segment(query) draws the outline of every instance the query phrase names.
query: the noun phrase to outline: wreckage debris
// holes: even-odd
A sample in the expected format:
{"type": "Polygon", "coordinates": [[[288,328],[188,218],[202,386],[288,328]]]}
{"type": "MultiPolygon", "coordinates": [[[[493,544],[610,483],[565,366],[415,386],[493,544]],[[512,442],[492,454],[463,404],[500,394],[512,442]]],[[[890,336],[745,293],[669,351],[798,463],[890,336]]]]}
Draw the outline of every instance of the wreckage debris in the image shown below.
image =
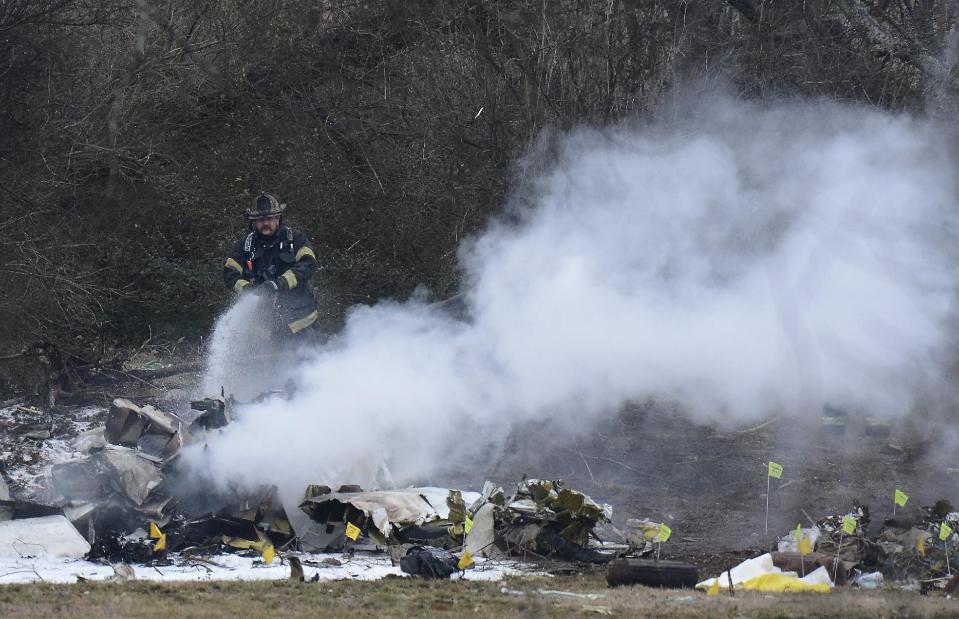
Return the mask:
{"type": "MultiPolygon", "coordinates": [[[[891,582],[910,582],[923,591],[959,588],[948,567],[956,564],[954,530],[959,530],[959,513],[945,500],[923,510],[903,510],[872,536],[869,509],[855,501],[851,511],[822,518],[815,525],[785,534],[774,552],[749,560],[717,578],[697,583],[696,566],[679,562],[647,560],[663,542],[664,524],[642,519],[628,519],[622,532],[611,524],[612,509],[557,480],[523,479],[511,493],[488,481],[480,493],[431,487],[365,491],[356,485],[307,487],[301,502],[283,506],[274,487],[235,488],[196,498],[177,491],[179,451],[232,422],[229,402],[220,397],[192,402],[195,416],[177,415],[120,399],[113,401],[105,425],[74,436],[71,446],[86,457],[53,466],[50,473],[57,499],[48,504],[12,499],[9,490],[0,482],[0,552],[26,554],[3,546],[3,525],[35,533],[42,519],[54,517],[57,527],[39,553],[62,552],[58,544],[70,541],[68,554],[112,563],[164,565],[180,556],[203,557],[226,551],[259,557],[265,564],[273,563],[279,551],[388,550],[403,572],[428,578],[445,578],[469,566],[473,558],[519,557],[528,560],[558,560],[581,564],[606,564],[609,585],[636,584],[665,587],[734,587],[764,591],[825,591],[834,586],[852,585],[868,588],[891,582]],[[150,535],[154,526],[162,537],[150,535]]],[[[39,436],[55,425],[46,420],[19,420],[10,426],[18,437],[39,436]]]]}
{"type": "Polygon", "coordinates": [[[152,542],[145,531],[140,529],[129,535],[116,534],[99,536],[91,546],[85,558],[92,560],[104,559],[112,563],[121,562],[127,564],[131,563],[146,564],[155,564],[164,558],[155,553],[152,542]]]}
{"type": "Polygon", "coordinates": [[[41,517],[9,520],[0,522],[0,556],[44,556],[74,558],[82,558],[90,549],[90,545],[63,514],[41,517]]]}
{"type": "Polygon", "coordinates": [[[221,428],[231,423],[232,419],[229,413],[226,400],[214,397],[191,402],[192,409],[201,412],[194,420],[193,425],[204,430],[211,430],[221,428]]]}
{"type": "Polygon", "coordinates": [[[778,544],[779,552],[769,553],[746,561],[715,578],[698,583],[697,588],[711,591],[718,586],[725,589],[727,581],[744,589],[771,592],[780,590],[825,592],[832,586],[851,585],[866,589],[880,588],[885,583],[901,583],[915,587],[924,593],[939,590],[946,591],[954,580],[950,566],[957,562],[955,530],[959,529],[959,514],[948,501],[943,500],[910,514],[901,513],[885,521],[875,537],[866,537],[870,521],[868,508],[855,501],[853,511],[820,519],[814,527],[805,528],[799,527],[781,538],[778,544]]]}
{"type": "Polygon", "coordinates": [[[611,506],[598,504],[581,492],[565,488],[562,481],[533,480],[521,481],[515,493],[508,498],[502,489],[487,481],[481,494],[437,488],[417,488],[364,492],[331,492],[328,487],[310,486],[300,507],[316,525],[307,533],[312,550],[334,550],[343,548],[347,542],[346,529],[350,526],[356,527],[375,544],[382,546],[411,545],[439,547],[446,549],[464,547],[473,557],[520,556],[539,558],[556,558],[583,563],[605,563],[616,556],[591,545],[596,539],[592,532],[598,523],[607,523],[611,517],[611,506]]]}
{"type": "MultiPolygon", "coordinates": [[[[610,527],[611,507],[594,502],[585,494],[565,487],[561,481],[522,480],[511,495],[488,481],[481,493],[437,488],[412,488],[364,492],[359,486],[343,485],[334,492],[327,486],[308,486],[302,502],[289,513],[277,498],[275,486],[222,492],[213,497],[178,493],[178,455],[183,446],[203,440],[206,431],[215,431],[232,420],[227,401],[220,397],[192,402],[196,416],[191,423],[176,415],[121,399],[113,401],[104,427],[91,429],[74,438],[73,446],[87,457],[51,467],[52,485],[64,502],[42,508],[66,515],[74,533],[86,538],[85,554],[88,559],[120,563],[159,565],[169,562],[168,554],[186,551],[211,554],[224,551],[259,554],[265,563],[272,563],[275,549],[330,550],[385,547],[396,550],[395,561],[424,574],[442,574],[438,561],[441,557],[457,570],[469,567],[474,557],[512,556],[561,559],[585,563],[606,563],[616,555],[599,543],[596,526],[610,527]]],[[[0,498],[0,508],[8,507],[14,517],[23,517],[26,504],[5,505],[0,498]]]]}
{"type": "MultiPolygon", "coordinates": [[[[105,426],[86,431],[74,438],[72,445],[75,450],[89,455],[84,459],[54,465],[49,472],[53,487],[64,500],[56,505],[37,505],[24,501],[9,501],[9,492],[0,498],[0,516],[19,518],[57,514],[86,545],[81,554],[89,559],[132,563],[165,564],[167,552],[191,548],[206,548],[212,551],[237,546],[238,542],[224,545],[224,537],[233,540],[250,540],[250,544],[290,543],[292,530],[275,495],[275,487],[255,489],[227,497],[217,496],[217,505],[229,505],[216,513],[189,515],[174,497],[168,483],[176,473],[177,455],[183,446],[202,439],[205,428],[204,423],[189,425],[177,416],[149,406],[139,406],[127,400],[117,399],[112,402],[105,426]],[[150,537],[145,530],[149,522],[152,527],[163,527],[162,543],[150,537]]],[[[215,428],[231,419],[222,397],[193,402],[207,426],[215,428]]]]}
{"type": "Polygon", "coordinates": [[[107,418],[104,435],[107,441],[113,444],[131,447],[135,447],[142,436],[148,433],[172,436],[178,432],[179,423],[173,416],[149,406],[140,407],[125,399],[117,399],[111,404],[109,414],[107,418]]]}
{"type": "Polygon", "coordinates": [[[413,546],[407,550],[406,554],[400,561],[400,567],[403,572],[414,576],[429,579],[447,579],[453,574],[460,571],[458,558],[449,551],[429,546],[413,546]]]}

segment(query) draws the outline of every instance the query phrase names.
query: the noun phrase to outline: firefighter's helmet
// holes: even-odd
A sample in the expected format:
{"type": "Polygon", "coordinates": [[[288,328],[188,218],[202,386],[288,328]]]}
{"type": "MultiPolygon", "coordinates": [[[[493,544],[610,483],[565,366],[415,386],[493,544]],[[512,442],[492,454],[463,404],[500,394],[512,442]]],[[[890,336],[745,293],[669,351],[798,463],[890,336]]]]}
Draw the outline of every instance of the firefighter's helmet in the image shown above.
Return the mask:
{"type": "Polygon", "coordinates": [[[271,193],[261,192],[253,201],[252,206],[245,211],[245,215],[246,219],[251,220],[259,219],[282,214],[286,207],[286,204],[280,203],[277,197],[271,193]]]}

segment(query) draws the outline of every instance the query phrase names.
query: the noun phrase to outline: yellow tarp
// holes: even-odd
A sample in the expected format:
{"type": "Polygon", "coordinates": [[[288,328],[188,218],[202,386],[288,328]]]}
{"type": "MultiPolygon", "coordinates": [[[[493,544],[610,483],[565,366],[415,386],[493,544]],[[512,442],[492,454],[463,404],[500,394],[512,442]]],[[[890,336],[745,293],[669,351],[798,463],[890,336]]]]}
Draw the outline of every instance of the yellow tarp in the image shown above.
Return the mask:
{"type": "Polygon", "coordinates": [[[830,593],[830,586],[824,583],[818,584],[812,584],[804,582],[797,577],[780,574],[764,574],[742,582],[737,588],[742,589],[769,593],[802,592],[830,593]]]}

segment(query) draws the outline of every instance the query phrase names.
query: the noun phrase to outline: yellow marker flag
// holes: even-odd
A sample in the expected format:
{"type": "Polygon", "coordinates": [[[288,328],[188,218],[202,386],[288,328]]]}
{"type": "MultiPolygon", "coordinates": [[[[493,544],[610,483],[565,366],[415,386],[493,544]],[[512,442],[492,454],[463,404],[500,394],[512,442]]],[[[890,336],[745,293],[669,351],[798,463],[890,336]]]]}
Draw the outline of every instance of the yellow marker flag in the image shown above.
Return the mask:
{"type": "Polygon", "coordinates": [[[713,584],[708,588],[707,593],[708,596],[715,596],[719,594],[719,579],[718,577],[713,580],[713,584]]]}
{"type": "Polygon", "coordinates": [[[918,554],[925,557],[925,535],[923,534],[916,539],[915,548],[918,554]]]}
{"type": "Polygon", "coordinates": [[[154,552],[166,550],[166,534],[160,533],[159,537],[156,542],[153,548],[154,552]]]}
{"type": "Polygon", "coordinates": [[[458,562],[458,569],[463,570],[474,565],[474,561],[470,552],[464,551],[460,558],[458,562]]]}
{"type": "Polygon", "coordinates": [[[808,536],[804,536],[802,532],[801,524],[797,524],[794,534],[797,544],[798,551],[801,555],[807,554],[812,550],[808,536]]]}
{"type": "Polygon", "coordinates": [[[473,527],[474,523],[472,519],[468,516],[465,517],[464,526],[464,530],[466,534],[469,534],[473,527]]]}
{"type": "Polygon", "coordinates": [[[943,522],[940,527],[939,536],[939,540],[946,541],[953,532],[953,530],[947,523],[943,522]]]}
{"type": "Polygon", "coordinates": [[[150,521],[149,526],[149,537],[153,539],[157,539],[161,537],[162,533],[157,525],[154,521],[150,521]]]}
{"type": "Polygon", "coordinates": [[[770,461],[768,463],[768,476],[773,478],[780,479],[782,475],[783,471],[783,465],[770,461]]]}
{"type": "Polygon", "coordinates": [[[894,498],[895,504],[901,507],[904,507],[909,498],[909,496],[897,488],[895,491],[894,498]]]}
{"type": "Polygon", "coordinates": [[[672,532],[671,528],[664,524],[660,524],[659,535],[660,542],[666,542],[670,537],[672,532]]]}
{"type": "Polygon", "coordinates": [[[849,515],[844,515],[842,523],[842,529],[845,534],[850,535],[854,533],[857,524],[856,520],[853,516],[849,515]]]}
{"type": "Polygon", "coordinates": [[[261,550],[261,554],[263,561],[267,564],[272,564],[275,557],[275,550],[273,544],[264,544],[261,550]]]}
{"type": "Polygon", "coordinates": [[[360,528],[356,526],[351,523],[347,523],[346,530],[346,537],[354,541],[357,540],[361,532],[360,528]]]}

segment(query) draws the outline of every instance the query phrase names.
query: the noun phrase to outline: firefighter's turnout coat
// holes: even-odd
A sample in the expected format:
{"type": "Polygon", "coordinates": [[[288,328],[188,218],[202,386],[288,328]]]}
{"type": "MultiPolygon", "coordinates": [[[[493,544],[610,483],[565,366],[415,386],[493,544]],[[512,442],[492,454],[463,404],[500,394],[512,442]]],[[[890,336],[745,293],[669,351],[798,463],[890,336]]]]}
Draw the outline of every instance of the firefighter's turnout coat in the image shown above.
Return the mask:
{"type": "Polygon", "coordinates": [[[318,317],[311,281],[316,268],[316,257],[307,236],[281,224],[274,235],[265,238],[254,230],[238,241],[231,256],[227,259],[223,271],[225,286],[238,293],[269,280],[276,281],[278,288],[274,304],[275,318],[286,332],[293,334],[300,332],[314,324],[318,317]]]}

